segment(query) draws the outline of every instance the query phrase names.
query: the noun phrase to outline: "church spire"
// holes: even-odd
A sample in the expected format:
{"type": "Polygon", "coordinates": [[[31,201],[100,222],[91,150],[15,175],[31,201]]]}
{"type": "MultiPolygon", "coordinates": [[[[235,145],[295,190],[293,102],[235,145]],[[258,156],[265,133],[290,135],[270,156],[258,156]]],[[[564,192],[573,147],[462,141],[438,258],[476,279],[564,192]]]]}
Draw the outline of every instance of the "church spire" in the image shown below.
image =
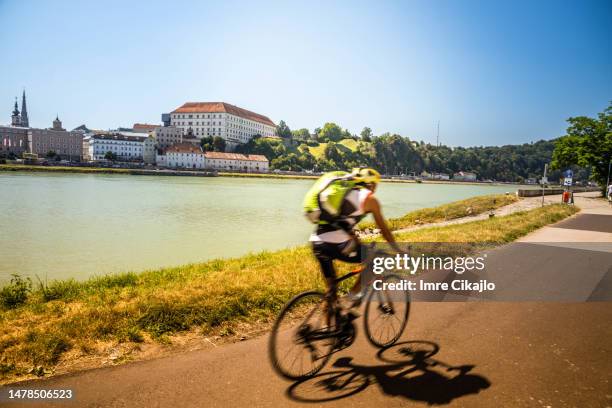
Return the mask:
{"type": "Polygon", "coordinates": [[[17,97],[15,97],[14,109],[12,113],[11,120],[11,125],[14,126],[21,126],[21,118],[20,113],[18,107],[17,97]]]}
{"type": "Polygon", "coordinates": [[[21,126],[25,127],[29,127],[29,121],[27,112],[26,99],[25,88],[23,91],[22,98],[21,119],[21,126]]]}

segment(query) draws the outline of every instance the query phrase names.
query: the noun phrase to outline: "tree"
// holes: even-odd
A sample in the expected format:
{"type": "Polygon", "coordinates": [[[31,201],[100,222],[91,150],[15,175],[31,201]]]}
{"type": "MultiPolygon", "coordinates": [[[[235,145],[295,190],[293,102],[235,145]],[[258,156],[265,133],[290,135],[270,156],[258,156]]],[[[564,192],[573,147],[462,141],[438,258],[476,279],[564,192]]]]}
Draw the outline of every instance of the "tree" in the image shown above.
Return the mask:
{"type": "Polygon", "coordinates": [[[286,123],[282,119],[277,126],[276,129],[276,135],[282,138],[288,139],[292,137],[292,134],[290,129],[286,123]]]}
{"type": "Polygon", "coordinates": [[[329,142],[325,148],[324,153],[325,158],[338,165],[342,164],[342,156],[339,150],[334,142],[329,142]]]}
{"type": "Polygon", "coordinates": [[[325,123],[325,124],[318,134],[319,141],[326,142],[332,141],[337,142],[343,139],[343,130],[337,124],[333,123],[325,123]]]}
{"type": "Polygon", "coordinates": [[[372,140],[372,135],[373,137],[372,130],[368,127],[364,127],[360,134],[361,138],[364,142],[371,142],[372,140]]]}
{"type": "Polygon", "coordinates": [[[46,153],[46,158],[52,159],[53,158],[56,156],[56,152],[52,150],[51,150],[46,153]]]}
{"type": "Polygon", "coordinates": [[[301,129],[292,131],[292,136],[294,140],[297,140],[306,141],[310,138],[310,134],[308,129],[304,128],[301,129]]]}
{"type": "Polygon", "coordinates": [[[213,145],[214,151],[219,152],[225,152],[226,144],[226,140],[219,136],[215,136],[213,139],[213,145]]]}
{"type": "Polygon", "coordinates": [[[598,114],[598,118],[592,118],[584,116],[572,117],[567,120],[570,125],[567,129],[567,134],[556,141],[552,157],[551,167],[555,169],[575,165],[591,169],[591,178],[595,181],[605,190],[610,163],[612,159],[612,102],[604,111],[598,114]]]}
{"type": "Polygon", "coordinates": [[[201,138],[200,144],[202,148],[203,151],[214,151],[214,146],[213,144],[214,140],[212,136],[208,136],[201,138]]]}
{"type": "Polygon", "coordinates": [[[117,159],[117,155],[113,152],[111,151],[107,151],[104,157],[107,160],[112,161],[116,161],[117,159]]]}

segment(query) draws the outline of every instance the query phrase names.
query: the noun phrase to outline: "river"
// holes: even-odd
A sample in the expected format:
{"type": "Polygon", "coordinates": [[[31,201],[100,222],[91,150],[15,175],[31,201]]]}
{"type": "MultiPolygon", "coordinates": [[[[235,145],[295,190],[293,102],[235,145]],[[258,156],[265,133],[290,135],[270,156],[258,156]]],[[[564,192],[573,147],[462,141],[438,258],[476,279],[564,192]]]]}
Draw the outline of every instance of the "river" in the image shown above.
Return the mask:
{"type": "MultiPolygon", "coordinates": [[[[69,278],[85,279],[90,276],[130,270],[135,271],[202,261],[219,257],[229,257],[266,249],[276,249],[305,243],[312,228],[302,215],[300,202],[313,181],[286,179],[212,178],[36,173],[0,173],[0,282],[6,282],[12,273],[44,279],[69,278]]],[[[478,195],[515,191],[517,187],[508,185],[410,184],[381,183],[377,194],[383,204],[384,214],[390,218],[415,209],[429,207],[478,195]]]]}

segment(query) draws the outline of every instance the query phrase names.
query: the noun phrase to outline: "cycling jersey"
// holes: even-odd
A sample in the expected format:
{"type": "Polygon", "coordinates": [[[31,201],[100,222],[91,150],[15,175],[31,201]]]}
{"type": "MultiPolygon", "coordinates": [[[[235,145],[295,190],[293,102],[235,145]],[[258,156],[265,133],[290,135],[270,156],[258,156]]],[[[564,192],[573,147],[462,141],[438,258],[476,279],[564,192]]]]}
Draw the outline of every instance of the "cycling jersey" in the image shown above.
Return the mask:
{"type": "Polygon", "coordinates": [[[364,209],[365,201],[373,192],[366,188],[355,188],[346,194],[342,203],[337,221],[331,224],[326,224],[318,225],[316,230],[310,237],[310,242],[323,242],[336,244],[345,242],[353,238],[349,233],[366,214],[364,209]]]}

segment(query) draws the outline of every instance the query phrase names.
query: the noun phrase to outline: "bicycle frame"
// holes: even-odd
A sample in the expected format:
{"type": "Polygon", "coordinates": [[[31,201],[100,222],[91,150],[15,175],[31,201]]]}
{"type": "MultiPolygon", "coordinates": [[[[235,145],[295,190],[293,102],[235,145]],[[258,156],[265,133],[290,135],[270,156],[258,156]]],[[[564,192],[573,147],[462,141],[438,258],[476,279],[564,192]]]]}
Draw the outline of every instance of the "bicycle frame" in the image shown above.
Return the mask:
{"type": "MultiPolygon", "coordinates": [[[[334,280],[334,282],[336,285],[343,281],[351,278],[358,275],[361,275],[363,271],[365,271],[369,265],[373,261],[376,256],[385,255],[391,255],[387,251],[381,250],[377,250],[379,251],[375,251],[361,263],[361,265],[344,275],[334,280]]],[[[361,282],[362,287],[367,289],[374,280],[374,278],[368,282],[361,282]]],[[[364,292],[364,297],[366,294],[364,292]]]]}

